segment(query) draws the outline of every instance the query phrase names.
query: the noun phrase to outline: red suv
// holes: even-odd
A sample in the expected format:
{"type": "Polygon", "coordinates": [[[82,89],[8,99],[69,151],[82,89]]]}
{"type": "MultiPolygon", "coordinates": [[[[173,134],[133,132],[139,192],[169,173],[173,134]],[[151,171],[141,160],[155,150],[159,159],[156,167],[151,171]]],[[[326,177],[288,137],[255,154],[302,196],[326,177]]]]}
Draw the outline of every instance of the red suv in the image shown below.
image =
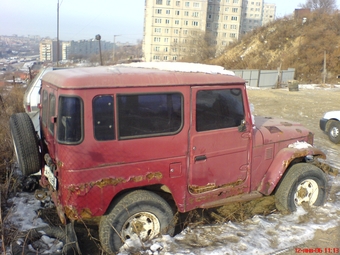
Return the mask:
{"type": "Polygon", "coordinates": [[[174,234],[174,211],[185,212],[198,208],[216,207],[234,201],[243,201],[274,194],[278,210],[294,211],[300,204],[321,205],[325,202],[327,190],[327,178],[318,158],[325,158],[324,153],[312,146],[314,135],[300,124],[286,120],[261,117],[252,118],[247,95],[245,81],[215,66],[177,63],[167,63],[168,67],[162,69],[159,62],[159,68],[146,68],[127,65],[59,70],[47,73],[42,79],[40,113],[41,141],[35,133],[29,118],[23,113],[12,115],[10,122],[16,153],[20,167],[26,176],[41,170],[41,185],[49,190],[62,222],[101,216],[99,231],[101,244],[107,253],[115,253],[125,241],[135,235],[145,242],[159,234],[174,234]]]}

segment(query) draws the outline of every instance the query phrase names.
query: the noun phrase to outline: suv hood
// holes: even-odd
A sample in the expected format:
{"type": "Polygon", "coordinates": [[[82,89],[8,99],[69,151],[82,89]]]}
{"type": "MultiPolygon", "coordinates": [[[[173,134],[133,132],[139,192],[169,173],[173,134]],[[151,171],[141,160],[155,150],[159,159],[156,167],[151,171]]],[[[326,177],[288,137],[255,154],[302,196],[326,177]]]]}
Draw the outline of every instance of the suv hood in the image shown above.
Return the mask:
{"type": "Polygon", "coordinates": [[[255,126],[256,130],[255,135],[255,146],[263,144],[267,144],[279,142],[292,140],[293,141],[300,141],[302,140],[307,141],[307,137],[311,135],[311,131],[304,127],[299,123],[282,119],[279,119],[267,117],[261,117],[255,116],[255,126]]]}

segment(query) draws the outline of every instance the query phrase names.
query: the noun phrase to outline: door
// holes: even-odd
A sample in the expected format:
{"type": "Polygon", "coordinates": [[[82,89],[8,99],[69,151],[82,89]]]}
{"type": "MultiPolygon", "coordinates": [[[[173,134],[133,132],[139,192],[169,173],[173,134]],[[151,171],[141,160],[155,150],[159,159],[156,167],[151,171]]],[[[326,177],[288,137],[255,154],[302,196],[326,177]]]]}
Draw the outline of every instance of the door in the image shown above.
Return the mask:
{"type": "Polygon", "coordinates": [[[190,133],[190,155],[189,190],[193,193],[201,193],[223,187],[233,187],[241,185],[245,182],[249,173],[249,160],[250,130],[242,128],[250,125],[244,125],[245,117],[246,116],[243,98],[245,95],[244,90],[240,88],[228,88],[222,87],[206,88],[192,87],[192,103],[193,101],[191,116],[192,127],[190,133]]]}

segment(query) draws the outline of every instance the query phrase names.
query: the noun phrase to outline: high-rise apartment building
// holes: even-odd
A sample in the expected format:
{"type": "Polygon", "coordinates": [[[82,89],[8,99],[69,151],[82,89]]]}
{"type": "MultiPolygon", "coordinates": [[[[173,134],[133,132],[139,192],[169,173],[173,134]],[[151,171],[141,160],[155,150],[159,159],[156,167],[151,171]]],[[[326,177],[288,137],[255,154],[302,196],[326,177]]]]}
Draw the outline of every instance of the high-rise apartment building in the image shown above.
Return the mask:
{"type": "Polygon", "coordinates": [[[266,24],[275,20],[276,10],[276,5],[274,4],[265,3],[263,7],[262,21],[262,25],[266,25],[266,24]]]}
{"type": "MultiPolygon", "coordinates": [[[[57,61],[57,41],[49,39],[44,39],[46,40],[41,41],[39,47],[40,57],[40,61],[55,62],[57,61]]],[[[61,57],[61,53],[59,50],[59,54],[61,57]]],[[[60,57],[59,58],[60,60],[60,57]]]]}
{"type": "Polygon", "coordinates": [[[233,41],[238,39],[240,35],[252,30],[257,27],[262,25],[262,17],[264,4],[262,0],[145,0],[144,34],[143,49],[145,61],[149,62],[154,61],[174,61],[181,60],[188,52],[194,50],[190,47],[192,41],[199,39],[203,40],[202,35],[209,39],[209,44],[215,46],[216,54],[221,53],[225,47],[233,41]],[[202,37],[197,39],[197,35],[202,37]]]}
{"type": "Polygon", "coordinates": [[[206,26],[207,4],[207,0],[145,0],[144,32],[143,49],[145,60],[149,62],[154,61],[176,61],[180,59],[182,54],[187,50],[186,47],[183,47],[191,36],[200,31],[205,31],[206,26]]]}

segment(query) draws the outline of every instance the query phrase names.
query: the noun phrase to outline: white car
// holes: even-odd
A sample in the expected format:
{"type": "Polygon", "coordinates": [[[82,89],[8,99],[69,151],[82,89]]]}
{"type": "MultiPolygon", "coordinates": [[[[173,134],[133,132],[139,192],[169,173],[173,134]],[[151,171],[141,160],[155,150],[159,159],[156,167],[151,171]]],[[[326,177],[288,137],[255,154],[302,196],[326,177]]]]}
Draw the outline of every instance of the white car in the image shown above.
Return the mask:
{"type": "Polygon", "coordinates": [[[328,136],[330,140],[331,141],[336,144],[339,144],[340,142],[340,111],[329,111],[324,114],[323,118],[320,119],[320,129],[324,131],[328,136]]]}

